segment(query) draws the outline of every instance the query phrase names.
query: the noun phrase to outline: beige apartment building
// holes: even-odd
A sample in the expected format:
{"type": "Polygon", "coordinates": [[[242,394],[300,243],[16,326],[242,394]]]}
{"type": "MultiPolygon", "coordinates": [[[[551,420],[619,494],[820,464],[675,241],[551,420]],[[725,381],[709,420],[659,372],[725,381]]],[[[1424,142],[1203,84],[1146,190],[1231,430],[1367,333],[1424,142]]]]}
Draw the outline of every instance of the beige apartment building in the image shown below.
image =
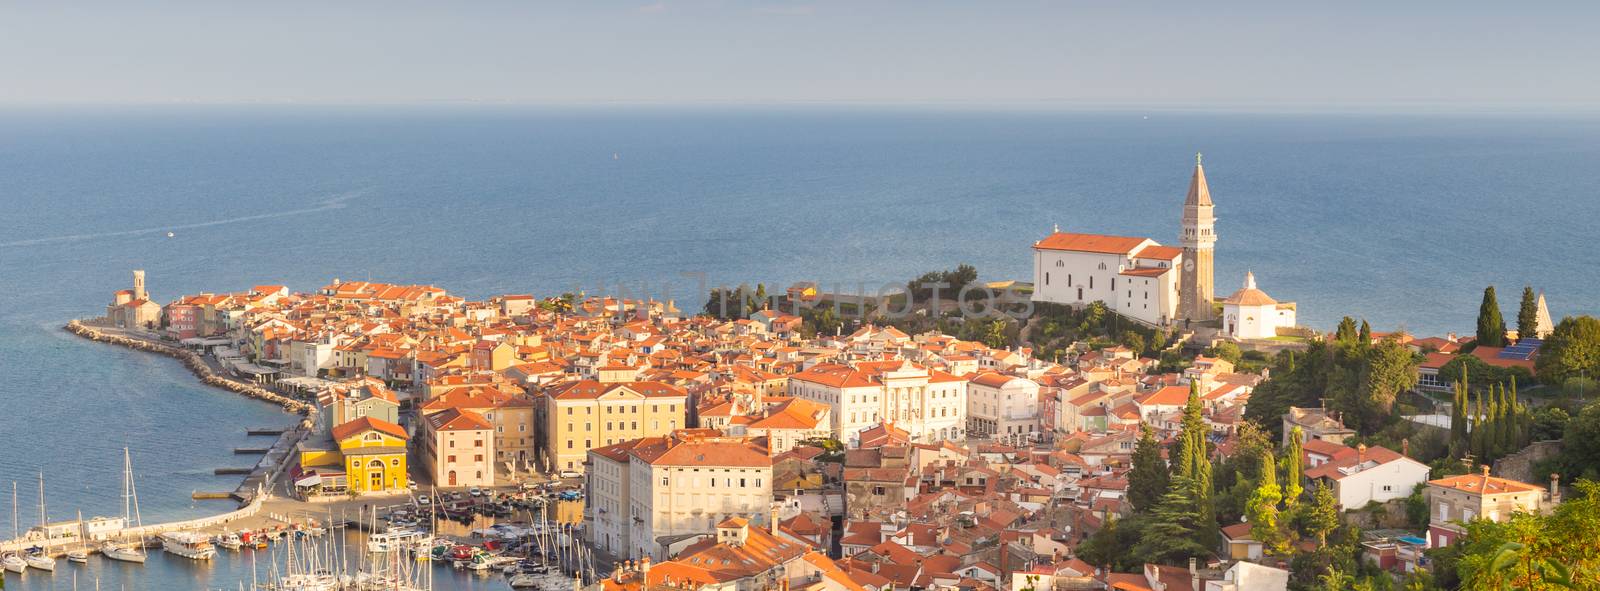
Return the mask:
{"type": "Polygon", "coordinates": [[[1466,523],[1479,518],[1500,522],[1508,520],[1512,514],[1520,512],[1537,513],[1547,510],[1560,502],[1557,476],[1553,475],[1549,489],[1514,480],[1490,476],[1488,466],[1483,466],[1481,473],[1456,476],[1429,481],[1426,490],[1430,519],[1427,543],[1430,548],[1444,547],[1454,543],[1466,534],[1466,523]]]}
{"type": "Polygon", "coordinates": [[[692,543],[694,534],[715,533],[718,523],[730,518],[771,519],[773,463],[767,449],[757,438],[724,435],[712,429],[683,429],[662,437],[648,437],[601,447],[589,453],[587,530],[594,545],[613,555],[630,559],[649,557],[658,561],[673,553],[663,546],[673,540],[692,543]]]}
{"type": "Polygon", "coordinates": [[[640,438],[662,436],[686,426],[687,392],[671,385],[659,382],[604,382],[592,380],[581,380],[555,385],[546,394],[545,419],[546,453],[553,470],[583,471],[588,450],[640,438]]]}

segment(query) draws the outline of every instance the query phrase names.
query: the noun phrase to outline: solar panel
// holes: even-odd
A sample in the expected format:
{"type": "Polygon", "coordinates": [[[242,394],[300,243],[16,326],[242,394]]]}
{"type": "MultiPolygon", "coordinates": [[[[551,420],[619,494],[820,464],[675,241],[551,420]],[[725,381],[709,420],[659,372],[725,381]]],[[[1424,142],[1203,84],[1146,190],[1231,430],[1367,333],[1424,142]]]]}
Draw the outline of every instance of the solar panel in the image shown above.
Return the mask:
{"type": "Polygon", "coordinates": [[[1542,340],[1529,338],[1530,339],[1524,339],[1513,345],[1507,347],[1498,352],[1496,357],[1501,359],[1522,360],[1527,360],[1539,349],[1542,344],[1542,340]]]}

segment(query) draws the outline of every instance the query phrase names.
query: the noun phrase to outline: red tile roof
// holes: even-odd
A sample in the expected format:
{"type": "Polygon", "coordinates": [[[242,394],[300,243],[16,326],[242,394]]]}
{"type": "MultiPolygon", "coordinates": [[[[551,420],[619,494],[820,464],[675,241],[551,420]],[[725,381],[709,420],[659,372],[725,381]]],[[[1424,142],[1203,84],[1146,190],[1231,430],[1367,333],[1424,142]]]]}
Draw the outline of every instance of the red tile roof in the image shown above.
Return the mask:
{"type": "Polygon", "coordinates": [[[1131,254],[1149,239],[1145,238],[1057,232],[1035,243],[1035,249],[1056,250],[1110,254],[1131,254]]]}

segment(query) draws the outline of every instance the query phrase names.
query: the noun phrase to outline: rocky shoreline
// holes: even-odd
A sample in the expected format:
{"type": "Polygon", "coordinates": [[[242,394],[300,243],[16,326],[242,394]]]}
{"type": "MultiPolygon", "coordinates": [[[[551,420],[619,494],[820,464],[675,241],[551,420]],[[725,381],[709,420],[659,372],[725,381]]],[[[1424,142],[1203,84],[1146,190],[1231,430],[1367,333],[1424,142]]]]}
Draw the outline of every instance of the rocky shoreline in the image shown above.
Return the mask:
{"type": "Polygon", "coordinates": [[[63,328],[68,332],[90,340],[163,355],[180,360],[202,384],[227,390],[244,396],[277,404],[286,411],[304,416],[312,412],[315,408],[309,403],[287,397],[258,386],[218,375],[196,352],[162,343],[107,333],[77,320],[72,320],[63,328]]]}

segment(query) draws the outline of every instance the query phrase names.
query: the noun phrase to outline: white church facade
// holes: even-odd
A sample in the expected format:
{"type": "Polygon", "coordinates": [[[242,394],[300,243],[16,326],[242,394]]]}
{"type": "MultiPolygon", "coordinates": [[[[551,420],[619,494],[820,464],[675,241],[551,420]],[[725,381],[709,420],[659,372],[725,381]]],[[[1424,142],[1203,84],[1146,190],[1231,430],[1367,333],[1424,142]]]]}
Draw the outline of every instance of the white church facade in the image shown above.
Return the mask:
{"type": "Polygon", "coordinates": [[[1276,337],[1279,328],[1295,327],[1295,304],[1277,302],[1255,287],[1253,275],[1247,276],[1245,287],[1221,302],[1220,319],[1213,290],[1213,256],[1216,240],[1214,206],[1198,155],[1182,211],[1179,246],[1164,246],[1148,238],[1101,235],[1057,231],[1033,244],[1033,301],[1080,306],[1099,301],[1119,314],[1158,328],[1204,321],[1208,327],[1220,324],[1219,337],[1241,340],[1276,337]]]}
{"type": "Polygon", "coordinates": [[[1178,269],[1183,260],[1182,249],[1160,245],[1147,238],[1057,232],[1034,244],[1034,301],[1079,305],[1100,301],[1115,312],[1155,326],[1167,326],[1177,317],[1179,296],[1178,269]]]}

